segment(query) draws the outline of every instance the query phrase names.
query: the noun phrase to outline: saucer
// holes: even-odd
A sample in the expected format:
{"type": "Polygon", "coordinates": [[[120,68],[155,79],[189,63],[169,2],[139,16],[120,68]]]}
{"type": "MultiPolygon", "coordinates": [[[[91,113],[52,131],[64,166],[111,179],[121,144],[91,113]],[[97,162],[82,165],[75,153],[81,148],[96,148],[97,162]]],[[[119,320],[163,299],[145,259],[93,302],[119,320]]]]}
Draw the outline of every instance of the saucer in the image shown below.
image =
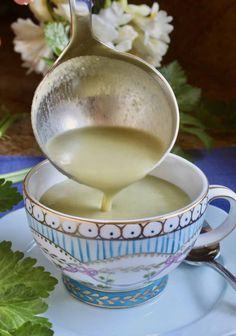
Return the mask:
{"type": "MultiPolygon", "coordinates": [[[[14,249],[25,251],[26,255],[38,259],[38,264],[43,266],[48,270],[60,281],[48,300],[49,309],[45,315],[49,318],[53,325],[55,336],[155,336],[197,336],[206,335],[211,336],[236,335],[236,294],[220,275],[209,267],[195,267],[183,264],[170,274],[167,286],[159,298],[137,307],[121,310],[113,310],[97,308],[81,303],[70,296],[64,287],[60,274],[41,253],[38,247],[32,244],[32,235],[28,226],[24,209],[20,209],[7,215],[0,220],[0,240],[12,240],[14,249]]],[[[236,260],[233,253],[236,249],[235,243],[236,239],[236,230],[221,243],[222,253],[227,267],[236,274],[236,260]]],[[[226,218],[226,213],[220,209],[213,206],[208,207],[206,219],[212,226],[218,225],[226,218]]]]}

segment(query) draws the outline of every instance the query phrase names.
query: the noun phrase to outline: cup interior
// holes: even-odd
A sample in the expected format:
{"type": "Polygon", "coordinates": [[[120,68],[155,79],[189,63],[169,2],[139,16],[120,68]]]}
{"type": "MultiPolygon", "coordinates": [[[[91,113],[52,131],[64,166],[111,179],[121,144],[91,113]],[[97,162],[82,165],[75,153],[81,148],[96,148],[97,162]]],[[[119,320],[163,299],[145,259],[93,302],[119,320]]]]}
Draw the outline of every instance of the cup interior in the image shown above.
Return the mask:
{"type": "MultiPolygon", "coordinates": [[[[189,207],[202,199],[206,194],[208,190],[208,182],[206,177],[200,169],[190,162],[174,154],[168,154],[164,161],[150,173],[150,175],[163,179],[177,186],[187,193],[191,200],[191,203],[186,207],[189,207]]],[[[35,203],[47,209],[45,206],[39,203],[41,197],[50,187],[67,179],[67,177],[60,172],[59,172],[47,159],[33,168],[27,176],[24,185],[26,196],[30,197],[35,203]]],[[[178,212],[184,209],[179,209],[172,213],[178,212]]],[[[115,222],[115,220],[111,220],[108,222],[115,222]]],[[[50,209],[53,212],[58,213],[58,212],[50,209]]],[[[75,217],[67,215],[69,217],[75,217]]]]}

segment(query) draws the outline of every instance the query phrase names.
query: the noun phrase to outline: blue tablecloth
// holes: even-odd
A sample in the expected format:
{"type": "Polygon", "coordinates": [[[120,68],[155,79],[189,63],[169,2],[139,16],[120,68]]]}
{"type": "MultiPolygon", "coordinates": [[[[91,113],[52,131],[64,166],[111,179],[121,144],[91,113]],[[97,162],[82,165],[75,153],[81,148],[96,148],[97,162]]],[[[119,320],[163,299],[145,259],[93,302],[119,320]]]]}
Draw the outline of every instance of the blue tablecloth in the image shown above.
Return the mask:
{"type": "MultiPolygon", "coordinates": [[[[197,158],[194,163],[205,173],[209,180],[210,184],[221,184],[226,186],[236,191],[236,148],[225,148],[223,149],[213,149],[212,151],[208,152],[204,150],[198,151],[194,151],[193,153],[197,158]]],[[[15,171],[36,165],[39,162],[43,160],[43,157],[10,156],[0,156],[0,174],[15,171]]],[[[22,183],[17,184],[17,188],[22,191],[22,183]]],[[[22,202],[13,209],[22,208],[23,204],[22,202]]],[[[227,209],[227,207],[224,203],[220,203],[223,208],[227,209]]]]}

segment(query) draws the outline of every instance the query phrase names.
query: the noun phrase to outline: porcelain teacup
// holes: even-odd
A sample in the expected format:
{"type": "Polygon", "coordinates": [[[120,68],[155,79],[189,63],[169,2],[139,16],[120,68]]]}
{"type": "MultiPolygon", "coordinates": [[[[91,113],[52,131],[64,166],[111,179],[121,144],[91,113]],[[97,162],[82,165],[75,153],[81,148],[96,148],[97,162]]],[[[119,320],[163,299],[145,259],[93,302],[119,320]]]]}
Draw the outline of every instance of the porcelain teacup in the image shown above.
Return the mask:
{"type": "Polygon", "coordinates": [[[25,178],[24,185],[24,192],[25,206],[29,224],[35,240],[46,257],[61,270],[64,283],[67,289],[75,298],[92,305],[109,308],[125,308],[132,307],[145,302],[155,297],[161,293],[167,284],[168,274],[181,263],[192,248],[206,245],[220,241],[236,227],[236,194],[231,190],[223,186],[209,186],[207,178],[202,171],[193,164],[182,158],[172,154],[168,154],[164,161],[152,171],[151,175],[164,179],[176,185],[188,194],[191,200],[187,206],[171,213],[154,217],[129,220],[93,220],[85,218],[75,217],[52,210],[39,202],[42,195],[52,186],[66,179],[59,171],[46,160],[34,167],[25,178]],[[230,209],[227,219],[218,227],[210,232],[200,234],[208,205],[215,198],[227,199],[230,204],[230,209]]]}

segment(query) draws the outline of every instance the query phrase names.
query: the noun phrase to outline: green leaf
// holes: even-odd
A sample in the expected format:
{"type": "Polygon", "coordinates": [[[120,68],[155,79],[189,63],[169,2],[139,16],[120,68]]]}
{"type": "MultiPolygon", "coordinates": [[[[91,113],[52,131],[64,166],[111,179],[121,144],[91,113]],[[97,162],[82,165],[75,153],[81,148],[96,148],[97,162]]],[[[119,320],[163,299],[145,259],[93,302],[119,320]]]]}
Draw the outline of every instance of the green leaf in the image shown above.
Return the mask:
{"type": "MultiPolygon", "coordinates": [[[[168,65],[161,68],[160,70],[161,72],[170,84],[175,94],[178,104],[180,112],[180,133],[187,133],[195,136],[200,139],[206,148],[210,148],[212,144],[212,140],[210,136],[206,133],[206,127],[203,122],[200,121],[200,114],[196,113],[199,109],[200,102],[201,98],[201,89],[194,87],[187,83],[187,77],[183,69],[176,60],[168,65]]],[[[175,150],[180,155],[186,157],[186,153],[178,146],[175,150]]]]}
{"type": "Polygon", "coordinates": [[[19,252],[13,252],[11,249],[11,243],[7,242],[2,242],[0,245],[0,290],[2,289],[6,290],[7,289],[23,283],[26,286],[33,289],[35,294],[39,297],[43,297],[44,298],[48,297],[50,291],[52,291],[57,283],[57,280],[51,276],[49,272],[46,272],[42,266],[35,267],[36,260],[31,258],[24,258],[23,253],[19,252]]]}
{"type": "Polygon", "coordinates": [[[43,300],[37,297],[35,293],[32,289],[20,284],[13,287],[5,291],[0,290],[0,328],[10,331],[16,329],[24,323],[28,321],[36,322],[43,324],[47,326],[51,326],[47,319],[42,317],[35,316],[35,315],[43,313],[47,310],[47,304],[43,302],[43,300]]]}
{"type": "Polygon", "coordinates": [[[2,117],[0,121],[0,138],[4,137],[4,136],[10,127],[17,121],[22,118],[23,114],[11,114],[8,112],[6,112],[2,117]]]}
{"type": "Polygon", "coordinates": [[[47,327],[51,326],[47,319],[42,317],[36,316],[47,310],[47,305],[43,299],[49,296],[49,294],[54,288],[57,282],[49,273],[45,271],[43,267],[35,267],[36,260],[29,258],[24,258],[24,254],[20,252],[13,252],[11,249],[11,243],[5,241],[0,243],[0,330],[7,331],[11,334],[15,330],[27,322],[31,322],[43,325],[47,327]]]}
{"type": "Polygon", "coordinates": [[[185,73],[183,69],[177,61],[173,61],[173,62],[159,69],[159,70],[169,83],[174,91],[176,90],[184,84],[187,83],[187,78],[185,73]]]}
{"type": "Polygon", "coordinates": [[[0,336],[12,336],[10,333],[4,330],[0,329],[0,336]]]}
{"type": "Polygon", "coordinates": [[[12,181],[10,182],[15,183],[21,182],[23,181],[26,175],[31,169],[33,167],[24,169],[9,173],[1,174],[0,175],[0,180],[3,179],[5,179],[7,181],[12,181]]]}
{"type": "Polygon", "coordinates": [[[197,105],[200,101],[201,95],[201,89],[194,87],[187,83],[187,77],[183,69],[176,60],[168,65],[161,68],[160,71],[167,80],[171,86],[176,96],[177,101],[181,112],[192,112],[197,105]]]}
{"type": "Polygon", "coordinates": [[[28,323],[25,323],[20,327],[10,332],[0,329],[0,336],[51,336],[54,334],[52,330],[45,326],[40,324],[35,324],[30,322],[26,322],[28,323]]]}
{"type": "Polygon", "coordinates": [[[235,99],[227,101],[214,101],[204,98],[201,102],[200,106],[198,108],[199,113],[198,114],[200,118],[206,125],[207,129],[225,131],[225,130],[234,132],[236,129],[236,101],[235,99]]]}
{"type": "Polygon", "coordinates": [[[22,325],[22,326],[10,334],[13,336],[51,336],[53,335],[53,331],[47,327],[39,324],[33,324],[29,322],[22,325]]]}
{"type": "Polygon", "coordinates": [[[197,127],[204,129],[205,129],[205,125],[203,125],[203,123],[198,119],[196,117],[189,114],[184,113],[180,113],[181,125],[183,126],[185,125],[197,127]]]}
{"type": "Polygon", "coordinates": [[[17,188],[13,187],[12,186],[12,182],[10,181],[5,181],[5,179],[0,179],[0,212],[3,212],[9,210],[15,205],[19,203],[22,199],[22,198],[21,194],[17,191],[17,188]]]}
{"type": "Polygon", "coordinates": [[[194,135],[199,138],[207,149],[210,149],[212,146],[212,139],[203,129],[190,127],[186,127],[182,126],[181,129],[182,132],[184,133],[188,133],[194,135]]]}
{"type": "Polygon", "coordinates": [[[104,4],[104,8],[108,8],[111,7],[112,3],[112,1],[110,0],[105,0],[104,4]]]}
{"type": "Polygon", "coordinates": [[[45,26],[44,31],[46,41],[49,47],[53,52],[56,56],[59,56],[68,44],[69,42],[69,35],[68,37],[69,29],[69,25],[65,23],[59,22],[52,22],[54,23],[49,23],[45,26]]]}
{"type": "Polygon", "coordinates": [[[178,102],[179,108],[181,112],[192,112],[196,107],[200,101],[201,95],[201,89],[192,87],[188,84],[185,84],[175,91],[176,97],[178,102]]]}
{"type": "Polygon", "coordinates": [[[172,153],[173,153],[186,159],[190,161],[194,161],[193,160],[192,154],[191,156],[187,151],[183,150],[180,146],[175,146],[173,150],[172,149],[172,153]]]}
{"type": "Polygon", "coordinates": [[[54,60],[46,57],[42,57],[42,59],[48,66],[52,66],[54,64],[54,60]]]}

